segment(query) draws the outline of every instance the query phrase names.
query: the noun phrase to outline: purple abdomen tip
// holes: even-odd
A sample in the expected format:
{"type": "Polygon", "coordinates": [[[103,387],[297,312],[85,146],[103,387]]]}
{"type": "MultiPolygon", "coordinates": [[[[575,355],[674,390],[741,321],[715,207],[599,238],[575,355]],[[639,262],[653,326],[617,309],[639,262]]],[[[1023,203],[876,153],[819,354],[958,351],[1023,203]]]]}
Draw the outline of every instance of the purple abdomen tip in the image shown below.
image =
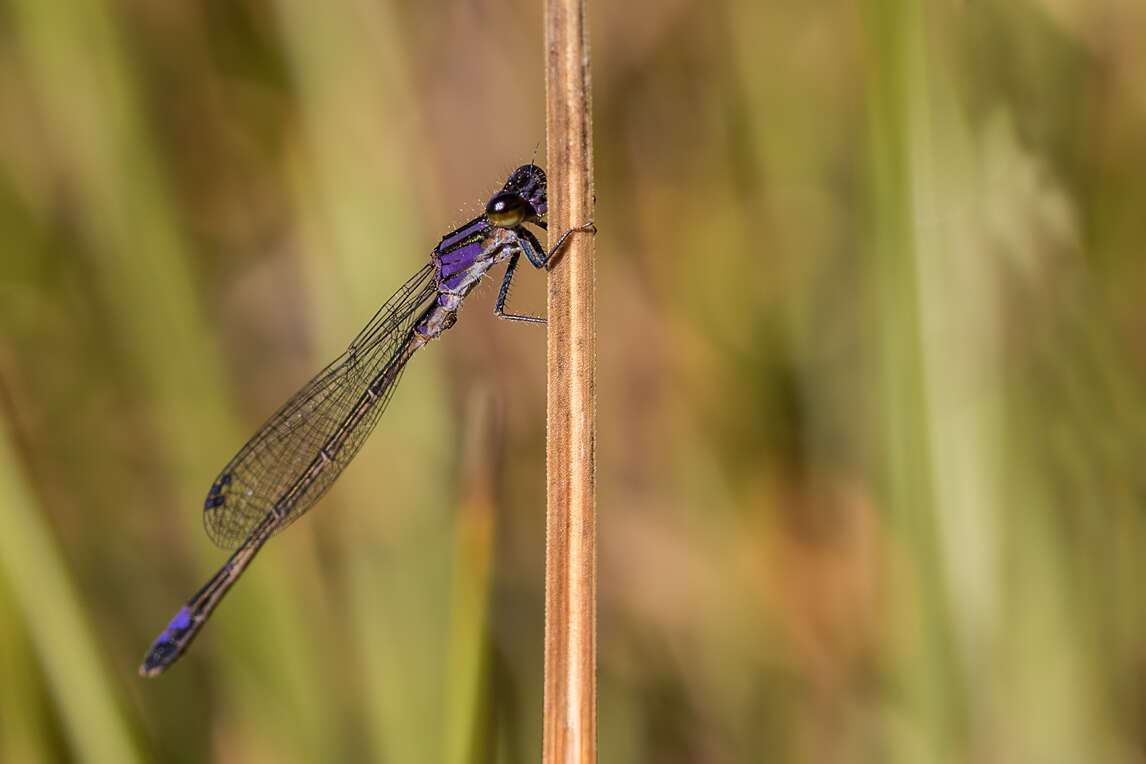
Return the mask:
{"type": "Polygon", "coordinates": [[[166,628],[164,634],[170,635],[174,632],[186,630],[191,624],[191,616],[187,607],[182,607],[166,628]]]}

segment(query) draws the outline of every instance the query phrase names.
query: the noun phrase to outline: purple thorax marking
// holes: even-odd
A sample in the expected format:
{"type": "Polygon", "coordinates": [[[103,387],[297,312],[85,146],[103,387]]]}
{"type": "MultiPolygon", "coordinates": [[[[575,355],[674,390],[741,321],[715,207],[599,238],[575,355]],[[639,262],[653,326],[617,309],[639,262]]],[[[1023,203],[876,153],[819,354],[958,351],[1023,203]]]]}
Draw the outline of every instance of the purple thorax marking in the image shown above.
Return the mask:
{"type": "Polygon", "coordinates": [[[457,289],[466,278],[467,272],[464,270],[448,278],[442,279],[439,284],[439,292],[451,292],[457,289]]]}
{"type": "Polygon", "coordinates": [[[477,218],[450,234],[443,238],[436,248],[439,253],[457,246],[457,244],[469,237],[479,234],[489,228],[491,224],[488,219],[483,216],[477,218]]]}
{"type": "Polygon", "coordinates": [[[438,255],[441,268],[441,276],[446,278],[462,272],[468,269],[482,252],[482,241],[475,241],[450,252],[438,255]]]}

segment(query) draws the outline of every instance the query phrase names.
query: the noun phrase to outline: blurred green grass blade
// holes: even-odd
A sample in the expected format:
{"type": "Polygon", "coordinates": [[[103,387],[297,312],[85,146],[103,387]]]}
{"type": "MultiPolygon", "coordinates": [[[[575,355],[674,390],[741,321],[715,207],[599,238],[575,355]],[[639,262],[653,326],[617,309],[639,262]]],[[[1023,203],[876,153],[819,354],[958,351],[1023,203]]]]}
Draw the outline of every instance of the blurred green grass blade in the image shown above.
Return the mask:
{"type": "Polygon", "coordinates": [[[0,761],[7,762],[41,761],[50,758],[49,752],[59,747],[51,740],[53,727],[50,723],[49,701],[42,685],[42,675],[17,602],[13,598],[7,584],[7,577],[0,571],[0,674],[3,678],[4,692],[0,694],[0,761]]]}
{"type": "Polygon", "coordinates": [[[467,497],[461,507],[456,535],[450,626],[446,673],[444,732],[445,761],[451,764],[467,764],[486,761],[494,717],[488,704],[489,670],[489,643],[488,639],[489,593],[493,547],[494,506],[489,496],[476,494],[467,497]]]}
{"type": "Polygon", "coordinates": [[[4,423],[0,422],[0,528],[0,572],[18,605],[62,720],[76,761],[129,763],[142,760],[121,710],[121,700],[96,645],[95,635],[86,621],[77,593],[70,580],[68,570],[25,480],[4,423]]]}
{"type": "Polygon", "coordinates": [[[445,761],[449,764],[476,764],[487,761],[491,749],[493,716],[488,693],[490,682],[489,647],[490,592],[496,519],[495,489],[503,446],[500,412],[494,394],[479,388],[467,400],[467,419],[462,447],[462,463],[465,474],[455,534],[452,589],[447,653],[444,726],[445,761]]]}
{"type": "MultiPolygon", "coordinates": [[[[246,434],[229,415],[223,366],[198,296],[183,231],[161,157],[163,151],[144,108],[143,76],[131,66],[133,49],[111,3],[93,0],[48,3],[26,0],[16,5],[22,48],[39,93],[55,147],[67,169],[66,184],[77,201],[78,225],[91,253],[92,286],[112,314],[116,346],[123,349],[130,376],[139,380],[139,406],[149,413],[165,450],[185,509],[170,510],[171,519],[208,562],[201,567],[204,576],[221,561],[217,552],[209,552],[195,508],[203,498],[204,476],[213,474],[228,454],[215,454],[203,444],[226,442],[240,444],[246,434]]],[[[242,717],[251,708],[242,743],[275,741],[284,755],[293,750],[302,761],[337,752],[338,726],[324,715],[331,704],[314,701],[327,695],[307,637],[305,609],[294,601],[290,583],[299,566],[288,567],[285,551],[263,554],[194,651],[222,651],[232,670],[221,672],[242,717]]],[[[179,602],[155,617],[157,631],[179,602]]],[[[163,686],[149,685],[147,692],[162,693],[163,686]]]]}
{"type": "MultiPolygon", "coordinates": [[[[65,169],[60,180],[76,203],[78,228],[96,259],[93,288],[100,294],[128,348],[131,372],[143,382],[145,402],[156,407],[156,423],[178,464],[193,464],[202,457],[201,437],[223,429],[220,386],[210,383],[220,378],[218,360],[194,292],[194,283],[157,147],[142,108],[138,80],[111,9],[101,0],[69,0],[60,3],[23,0],[14,4],[23,57],[36,87],[51,143],[65,169]],[[170,348],[180,349],[174,358],[170,348]]],[[[181,484],[179,488],[198,496],[200,484],[181,484]]]]}
{"type": "Polygon", "coordinates": [[[889,573],[895,598],[891,605],[891,670],[902,690],[910,737],[895,742],[896,759],[918,762],[947,760],[957,752],[961,720],[956,669],[951,645],[945,581],[943,577],[932,481],[932,428],[923,355],[923,330],[914,229],[919,173],[929,159],[916,141],[927,130],[927,35],[921,6],[912,0],[870,0],[865,9],[867,48],[871,55],[868,77],[871,163],[872,239],[878,355],[877,395],[881,437],[880,481],[888,524],[899,543],[891,552],[889,573]]]}

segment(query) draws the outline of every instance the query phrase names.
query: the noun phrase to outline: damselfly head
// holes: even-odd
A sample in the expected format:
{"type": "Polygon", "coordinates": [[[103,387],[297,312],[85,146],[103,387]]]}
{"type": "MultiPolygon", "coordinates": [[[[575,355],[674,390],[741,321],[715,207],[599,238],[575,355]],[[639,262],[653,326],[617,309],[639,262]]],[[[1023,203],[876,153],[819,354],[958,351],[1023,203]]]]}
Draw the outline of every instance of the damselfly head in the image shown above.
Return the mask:
{"type": "Polygon", "coordinates": [[[547,209],[546,178],[544,171],[536,165],[530,164],[521,166],[510,175],[503,189],[491,198],[486,210],[486,216],[494,225],[509,228],[544,215],[547,209]]]}

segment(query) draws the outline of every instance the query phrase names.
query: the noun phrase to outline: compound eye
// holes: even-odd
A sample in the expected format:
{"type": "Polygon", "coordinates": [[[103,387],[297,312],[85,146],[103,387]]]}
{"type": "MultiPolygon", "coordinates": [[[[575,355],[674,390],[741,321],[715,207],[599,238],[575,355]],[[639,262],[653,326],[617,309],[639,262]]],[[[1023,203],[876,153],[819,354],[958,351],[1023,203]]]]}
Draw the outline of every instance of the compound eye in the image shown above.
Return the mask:
{"type": "Polygon", "coordinates": [[[505,228],[512,228],[522,223],[530,212],[528,203],[519,195],[511,192],[500,192],[491,198],[485,212],[486,216],[494,225],[505,228]]]}

